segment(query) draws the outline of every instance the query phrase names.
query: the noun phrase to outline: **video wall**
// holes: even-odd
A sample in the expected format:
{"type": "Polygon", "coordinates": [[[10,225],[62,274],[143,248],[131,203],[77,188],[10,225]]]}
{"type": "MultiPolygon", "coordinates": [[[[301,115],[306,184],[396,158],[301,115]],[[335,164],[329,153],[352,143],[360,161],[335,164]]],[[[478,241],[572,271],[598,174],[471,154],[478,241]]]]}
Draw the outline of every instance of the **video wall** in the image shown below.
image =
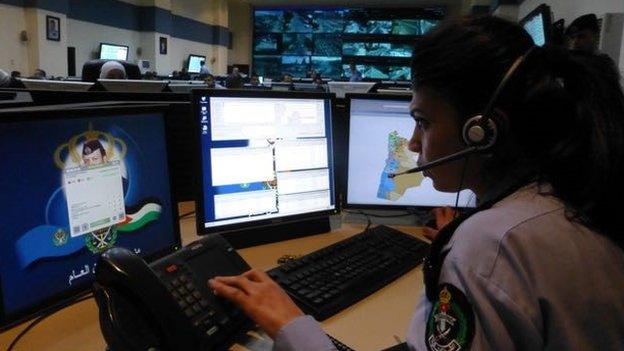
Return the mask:
{"type": "Polygon", "coordinates": [[[254,13],[253,70],[257,75],[279,80],[286,73],[296,77],[308,77],[312,71],[320,73],[324,77],[335,79],[349,78],[349,63],[354,62],[364,78],[400,80],[411,80],[410,61],[414,42],[437,24],[445,15],[445,9],[437,7],[422,9],[352,9],[338,8],[328,9],[292,8],[285,9],[267,8],[255,8],[254,13]]]}

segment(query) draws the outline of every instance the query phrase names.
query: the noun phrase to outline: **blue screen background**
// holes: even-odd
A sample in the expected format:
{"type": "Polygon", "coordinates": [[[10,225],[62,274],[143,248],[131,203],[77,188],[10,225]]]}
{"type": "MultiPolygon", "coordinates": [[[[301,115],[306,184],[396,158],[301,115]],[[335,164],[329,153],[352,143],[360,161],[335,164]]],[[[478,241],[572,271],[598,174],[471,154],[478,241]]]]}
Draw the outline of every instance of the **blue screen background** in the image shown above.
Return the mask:
{"type": "Polygon", "coordinates": [[[92,253],[85,246],[70,254],[58,256],[57,248],[49,243],[53,237],[41,235],[32,244],[50,247],[49,254],[25,266],[19,262],[16,243],[25,233],[38,226],[51,226],[68,229],[69,224],[66,200],[62,188],[62,171],[54,163],[54,150],[72,137],[88,130],[91,122],[94,130],[106,132],[124,141],[127,146],[127,152],[124,160],[127,172],[124,182],[124,200],[126,208],[136,206],[144,202],[157,202],[163,207],[158,219],[137,230],[129,232],[119,232],[115,245],[135,250],[139,249],[142,256],[153,254],[174,245],[175,241],[166,148],[164,117],[160,114],[137,115],[100,117],[0,124],[0,155],[3,165],[0,169],[0,192],[3,200],[0,204],[0,281],[5,313],[9,315],[31,308],[45,300],[73,289],[86,288],[93,280],[93,272],[74,281],[70,287],[67,280],[73,271],[78,272],[86,265],[93,267],[99,255],[92,253]]]}

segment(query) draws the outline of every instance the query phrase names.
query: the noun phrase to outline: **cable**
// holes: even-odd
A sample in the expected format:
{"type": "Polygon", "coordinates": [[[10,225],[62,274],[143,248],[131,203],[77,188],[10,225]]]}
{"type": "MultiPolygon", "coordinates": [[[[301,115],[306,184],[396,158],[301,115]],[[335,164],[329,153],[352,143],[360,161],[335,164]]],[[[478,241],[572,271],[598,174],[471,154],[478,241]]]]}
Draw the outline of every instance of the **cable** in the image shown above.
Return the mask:
{"type": "Polygon", "coordinates": [[[189,217],[196,214],[196,211],[191,211],[189,212],[179,216],[179,220],[183,219],[187,217],[189,217]]]}
{"type": "Polygon", "coordinates": [[[93,298],[93,294],[91,293],[83,297],[78,298],[62,308],[53,310],[43,314],[35,319],[24,329],[15,337],[7,349],[7,351],[12,351],[15,346],[20,339],[29,331],[38,324],[48,317],[68,306],[84,301],[88,299],[93,298]]]}
{"type": "Polygon", "coordinates": [[[360,210],[358,213],[361,215],[364,215],[367,221],[367,225],[364,231],[364,232],[368,232],[372,224],[372,222],[370,217],[371,216],[367,214],[360,210]]]}

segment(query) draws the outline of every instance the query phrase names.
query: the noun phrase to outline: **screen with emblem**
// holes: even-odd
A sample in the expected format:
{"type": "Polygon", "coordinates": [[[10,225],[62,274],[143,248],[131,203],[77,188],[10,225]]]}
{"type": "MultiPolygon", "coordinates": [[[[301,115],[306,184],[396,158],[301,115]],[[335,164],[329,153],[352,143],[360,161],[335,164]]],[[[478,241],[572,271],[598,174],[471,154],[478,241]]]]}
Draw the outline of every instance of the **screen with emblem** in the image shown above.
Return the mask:
{"type": "Polygon", "coordinates": [[[20,114],[21,120],[14,119],[9,115],[0,113],[0,157],[8,167],[0,167],[0,191],[3,200],[0,204],[0,282],[2,302],[1,327],[68,299],[87,289],[93,281],[96,262],[101,253],[113,246],[123,246],[146,258],[174,250],[179,244],[179,235],[174,225],[175,212],[171,201],[164,114],[160,110],[142,114],[135,109],[116,108],[114,112],[98,110],[71,112],[49,111],[20,114]]]}

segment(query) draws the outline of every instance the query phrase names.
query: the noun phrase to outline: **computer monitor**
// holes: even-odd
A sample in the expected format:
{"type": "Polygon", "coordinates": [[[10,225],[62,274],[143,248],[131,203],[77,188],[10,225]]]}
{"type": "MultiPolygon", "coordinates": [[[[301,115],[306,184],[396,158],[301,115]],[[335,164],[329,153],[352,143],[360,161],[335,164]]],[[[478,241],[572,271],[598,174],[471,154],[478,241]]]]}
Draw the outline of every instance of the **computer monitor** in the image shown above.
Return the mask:
{"type": "Polygon", "coordinates": [[[126,61],[128,58],[128,53],[129,47],[124,45],[120,45],[104,43],[100,43],[100,54],[99,59],[110,60],[121,60],[126,61]]]}
{"type": "MultiPolygon", "coordinates": [[[[360,94],[348,94],[346,100],[348,115],[348,141],[346,195],[346,207],[359,208],[400,208],[454,206],[457,193],[443,193],[435,190],[431,179],[426,177],[421,173],[410,174],[390,179],[387,174],[401,172],[417,166],[416,162],[418,155],[408,150],[408,143],[414,128],[414,121],[409,113],[410,96],[400,95],[360,94]]],[[[461,191],[458,203],[460,207],[472,207],[475,203],[475,196],[469,191],[461,191]]]]}
{"type": "Polygon", "coordinates": [[[520,23],[533,39],[535,45],[542,46],[551,42],[552,22],[552,14],[549,6],[542,4],[522,19],[520,23]]]}
{"type": "Polygon", "coordinates": [[[161,81],[118,79],[98,79],[98,84],[102,86],[106,91],[113,92],[124,92],[147,93],[156,93],[163,92],[169,81],[161,81]]]}
{"type": "Polygon", "coordinates": [[[100,253],[113,245],[128,248],[149,260],[165,255],[180,247],[180,239],[177,221],[177,207],[171,197],[164,111],[162,107],[144,105],[137,107],[123,107],[75,109],[22,109],[18,112],[0,112],[0,156],[6,166],[0,168],[0,191],[5,200],[0,203],[2,236],[0,248],[0,330],[30,317],[69,302],[90,289],[96,262],[100,253]]]}
{"type": "Polygon", "coordinates": [[[372,87],[377,83],[373,82],[348,82],[332,81],[328,82],[328,86],[330,93],[335,93],[337,98],[344,98],[346,93],[366,93],[370,91],[372,87]]]}
{"type": "Polygon", "coordinates": [[[311,225],[298,225],[283,231],[272,225],[320,218],[327,222],[328,215],[336,210],[334,191],[334,173],[331,114],[333,94],[256,91],[193,90],[193,108],[198,126],[199,148],[200,193],[197,198],[197,215],[198,233],[207,234],[221,231],[236,248],[309,234],[312,229],[311,225]],[[261,228],[269,226],[267,232],[262,234],[261,228]]]}
{"type": "Polygon", "coordinates": [[[94,83],[88,82],[66,81],[45,80],[37,79],[21,79],[21,81],[24,85],[26,89],[44,90],[63,91],[88,91],[92,87],[94,83]]]}
{"type": "Polygon", "coordinates": [[[206,57],[201,55],[197,55],[191,54],[188,59],[188,64],[187,69],[189,73],[200,73],[201,66],[201,62],[205,62],[206,61],[206,57]]]}

